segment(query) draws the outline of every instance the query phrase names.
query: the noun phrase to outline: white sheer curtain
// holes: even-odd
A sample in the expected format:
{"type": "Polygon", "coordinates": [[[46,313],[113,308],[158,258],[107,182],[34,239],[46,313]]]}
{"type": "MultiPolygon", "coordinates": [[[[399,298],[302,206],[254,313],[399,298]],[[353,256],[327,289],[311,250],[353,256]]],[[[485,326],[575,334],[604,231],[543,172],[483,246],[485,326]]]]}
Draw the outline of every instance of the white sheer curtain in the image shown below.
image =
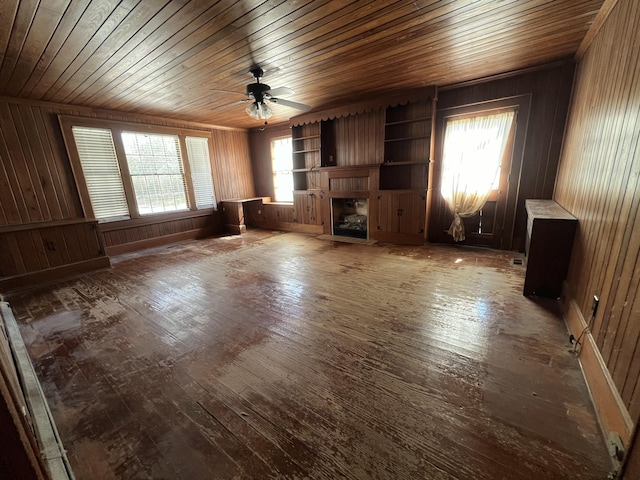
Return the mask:
{"type": "Polygon", "coordinates": [[[446,122],[444,139],[441,193],[455,215],[448,232],[456,242],[466,239],[462,218],[474,216],[484,205],[494,185],[499,179],[500,168],[506,145],[515,115],[513,111],[460,119],[453,119],[446,122]]]}

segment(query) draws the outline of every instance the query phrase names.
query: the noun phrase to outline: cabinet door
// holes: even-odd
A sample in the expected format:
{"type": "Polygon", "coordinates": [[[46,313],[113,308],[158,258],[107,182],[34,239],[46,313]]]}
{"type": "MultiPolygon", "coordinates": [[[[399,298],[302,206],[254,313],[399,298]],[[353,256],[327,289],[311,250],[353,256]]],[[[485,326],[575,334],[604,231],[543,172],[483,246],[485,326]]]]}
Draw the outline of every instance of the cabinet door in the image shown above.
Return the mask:
{"type": "Polygon", "coordinates": [[[419,244],[424,243],[424,232],[426,213],[426,196],[418,193],[384,193],[378,194],[378,240],[400,243],[419,244]]]}
{"type": "Polygon", "coordinates": [[[400,217],[398,216],[399,204],[399,200],[398,195],[389,193],[382,193],[378,195],[378,230],[382,232],[399,232],[400,228],[400,217]]]}
{"type": "Polygon", "coordinates": [[[319,198],[317,192],[294,192],[294,199],[295,219],[297,223],[313,225],[321,225],[321,217],[320,208],[321,203],[319,198]]]}

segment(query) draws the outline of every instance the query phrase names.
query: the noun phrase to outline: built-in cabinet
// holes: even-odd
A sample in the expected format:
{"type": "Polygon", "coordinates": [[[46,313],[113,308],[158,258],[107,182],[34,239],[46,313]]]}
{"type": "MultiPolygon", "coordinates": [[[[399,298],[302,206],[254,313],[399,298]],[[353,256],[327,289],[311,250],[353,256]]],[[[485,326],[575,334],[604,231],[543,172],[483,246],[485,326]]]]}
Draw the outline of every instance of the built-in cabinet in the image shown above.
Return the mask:
{"type": "Polygon", "coordinates": [[[430,195],[430,167],[433,154],[433,141],[436,89],[430,86],[413,95],[409,101],[395,97],[389,100],[392,106],[352,106],[348,112],[323,112],[319,114],[320,121],[308,116],[292,119],[293,171],[294,194],[293,223],[321,228],[324,234],[333,234],[333,226],[339,222],[332,216],[332,205],[351,200],[360,206],[355,218],[360,219],[366,204],[367,216],[367,238],[394,243],[421,244],[426,240],[426,221],[430,195]]]}
{"type": "Polygon", "coordinates": [[[424,243],[426,215],[426,195],[413,192],[400,193],[396,192],[380,192],[377,196],[378,207],[377,236],[378,240],[406,244],[420,244],[424,243]]]}
{"type": "Polygon", "coordinates": [[[424,243],[426,236],[425,227],[426,223],[429,182],[429,167],[433,152],[432,143],[434,123],[435,105],[434,99],[430,98],[425,100],[386,108],[385,116],[384,163],[380,165],[379,182],[379,191],[377,195],[378,210],[377,239],[397,243],[419,244],[424,243]]]}
{"type": "Polygon", "coordinates": [[[321,225],[322,221],[321,208],[321,204],[320,199],[321,195],[320,190],[311,190],[307,191],[298,191],[294,192],[294,207],[295,215],[294,222],[309,225],[321,225]]]}

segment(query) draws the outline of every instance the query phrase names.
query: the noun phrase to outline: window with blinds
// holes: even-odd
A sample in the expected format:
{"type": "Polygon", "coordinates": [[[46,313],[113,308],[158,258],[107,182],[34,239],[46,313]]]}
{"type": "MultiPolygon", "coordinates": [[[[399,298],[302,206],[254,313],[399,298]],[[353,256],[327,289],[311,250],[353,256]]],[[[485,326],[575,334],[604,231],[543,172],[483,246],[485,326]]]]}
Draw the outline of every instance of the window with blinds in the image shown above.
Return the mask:
{"type": "Polygon", "coordinates": [[[122,140],[136,199],[139,214],[143,215],[188,209],[185,180],[182,165],[178,136],[132,132],[122,132],[122,140]]]}
{"type": "Polygon", "coordinates": [[[216,200],[213,185],[209,152],[208,139],[203,137],[196,137],[186,136],[185,141],[195,196],[195,201],[197,208],[216,207],[216,200]]]}
{"type": "Polygon", "coordinates": [[[61,116],[60,120],[63,134],[76,175],[76,182],[87,216],[92,215],[101,222],[106,222],[194,210],[216,208],[210,152],[211,136],[197,130],[134,124],[130,123],[79,117],[61,116]]]}
{"type": "Polygon", "coordinates": [[[130,214],[123,185],[119,164],[117,158],[111,131],[107,129],[74,126],[72,130],[90,199],[94,217],[100,221],[108,221],[129,218],[130,214]]]}

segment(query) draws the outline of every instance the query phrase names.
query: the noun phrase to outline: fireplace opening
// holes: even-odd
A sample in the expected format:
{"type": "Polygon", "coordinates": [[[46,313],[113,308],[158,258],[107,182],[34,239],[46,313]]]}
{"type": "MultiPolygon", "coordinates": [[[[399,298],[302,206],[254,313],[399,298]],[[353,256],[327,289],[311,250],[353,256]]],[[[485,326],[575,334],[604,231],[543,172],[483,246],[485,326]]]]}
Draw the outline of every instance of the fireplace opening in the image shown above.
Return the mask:
{"type": "Polygon", "coordinates": [[[368,199],[338,198],[332,198],[332,219],[333,235],[345,236],[349,237],[367,239],[368,235],[367,218],[368,220],[368,199]]]}

